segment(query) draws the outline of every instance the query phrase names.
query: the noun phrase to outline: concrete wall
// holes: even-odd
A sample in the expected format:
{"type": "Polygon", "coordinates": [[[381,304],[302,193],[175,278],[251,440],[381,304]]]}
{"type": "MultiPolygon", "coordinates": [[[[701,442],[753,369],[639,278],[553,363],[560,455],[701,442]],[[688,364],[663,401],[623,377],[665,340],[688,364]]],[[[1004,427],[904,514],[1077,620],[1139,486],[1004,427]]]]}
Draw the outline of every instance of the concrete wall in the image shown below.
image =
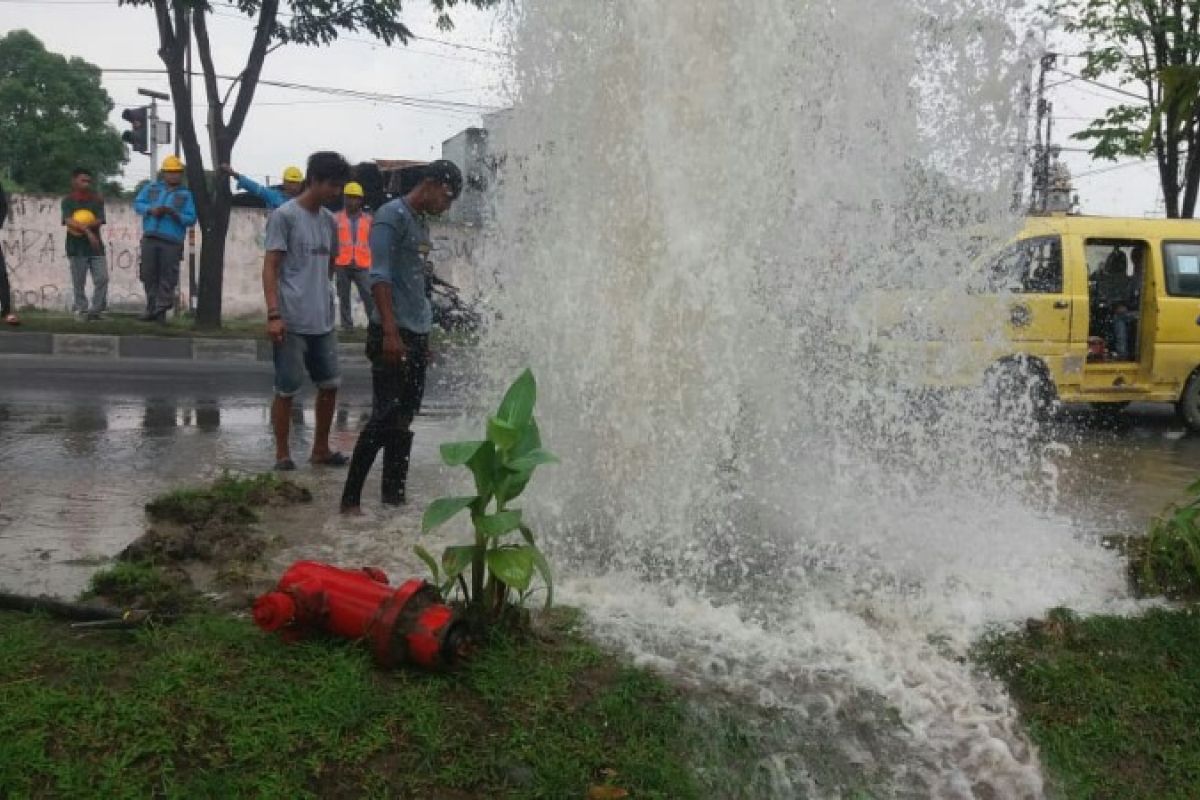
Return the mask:
{"type": "MultiPolygon", "coordinates": [[[[10,217],[0,233],[0,242],[8,267],[16,308],[32,306],[44,310],[70,310],[73,297],[58,196],[10,195],[10,217]]],[[[261,269],[266,212],[255,209],[234,209],[227,243],[223,306],[226,317],[262,315],[261,269]]],[[[104,231],[110,273],[109,304],[112,309],[140,310],[144,305],[144,293],[138,278],[141,225],[129,201],[111,201],[106,204],[107,224],[104,231]]],[[[431,228],[434,243],[433,260],[437,274],[472,295],[479,284],[474,268],[479,231],[456,225],[435,223],[431,228]]],[[[188,259],[186,253],[181,276],[181,290],[187,303],[188,281],[188,259]]],[[[356,316],[362,316],[355,299],[356,316]]],[[[197,262],[199,238],[197,233],[197,262]]]]}

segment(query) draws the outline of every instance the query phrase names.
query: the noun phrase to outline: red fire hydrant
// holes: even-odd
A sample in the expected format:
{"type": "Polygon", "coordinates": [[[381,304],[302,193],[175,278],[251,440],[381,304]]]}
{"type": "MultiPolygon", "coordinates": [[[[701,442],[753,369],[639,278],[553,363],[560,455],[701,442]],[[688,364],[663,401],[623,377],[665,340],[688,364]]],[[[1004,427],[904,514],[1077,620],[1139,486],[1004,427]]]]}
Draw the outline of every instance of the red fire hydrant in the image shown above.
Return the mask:
{"type": "Polygon", "coordinates": [[[467,646],[465,627],[451,608],[443,603],[436,589],[424,581],[412,579],[397,587],[389,585],[387,576],[376,567],[352,571],[310,561],[295,562],[284,574],[275,589],[259,597],[253,607],[254,620],[259,627],[268,632],[282,630],[287,634],[300,635],[308,629],[317,629],[353,640],[370,639],[376,661],[385,667],[408,663],[431,669],[450,666],[461,656],[467,646]]]}

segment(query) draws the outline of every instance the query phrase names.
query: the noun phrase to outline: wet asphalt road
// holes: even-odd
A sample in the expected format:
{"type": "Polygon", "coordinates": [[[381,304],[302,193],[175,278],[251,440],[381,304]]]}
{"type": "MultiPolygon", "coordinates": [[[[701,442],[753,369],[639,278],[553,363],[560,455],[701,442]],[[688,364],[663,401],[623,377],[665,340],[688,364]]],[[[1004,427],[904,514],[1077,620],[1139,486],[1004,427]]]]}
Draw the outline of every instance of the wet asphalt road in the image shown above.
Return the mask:
{"type": "MultiPolygon", "coordinates": [[[[273,451],[267,408],[271,392],[270,365],[0,356],[0,589],[72,595],[82,588],[98,561],[112,556],[145,530],[144,502],[167,489],[207,481],[224,469],[258,472],[271,467],[273,451]]],[[[1071,411],[1050,430],[1057,487],[1055,506],[1078,521],[1080,529],[1099,533],[1136,531],[1200,475],[1200,438],[1183,431],[1166,407],[1134,407],[1113,421],[1082,410],[1071,411]]],[[[303,547],[335,557],[380,558],[410,546],[395,539],[416,525],[409,513],[347,523],[335,514],[343,473],[302,464],[311,439],[311,389],[294,418],[293,453],[302,469],[294,475],[316,492],[317,503],[289,524],[288,538],[303,547]]],[[[450,354],[431,369],[425,413],[414,426],[418,434],[413,459],[413,509],[441,492],[449,479],[438,467],[437,444],[454,436],[470,370],[464,359],[450,354]]],[[[370,373],[364,365],[346,369],[332,436],[332,446],[348,454],[370,409],[370,373]]]]}
{"type": "MultiPolygon", "coordinates": [[[[224,469],[261,472],[274,462],[268,411],[272,378],[270,364],[214,364],[201,362],[67,359],[0,355],[0,589],[70,595],[79,591],[100,560],[115,554],[145,529],[143,506],[152,497],[168,489],[209,480],[224,469]]],[[[292,452],[301,469],[294,475],[317,493],[317,511],[304,523],[317,532],[333,513],[345,471],[310,467],[303,462],[311,442],[312,392],[308,387],[293,419],[292,452]]],[[[415,426],[419,433],[413,468],[436,461],[436,444],[444,435],[421,435],[447,423],[462,394],[461,373],[446,360],[431,369],[424,416],[415,426]]],[[[345,369],[331,441],[334,448],[349,454],[370,410],[370,375],[366,365],[345,369]]]]}

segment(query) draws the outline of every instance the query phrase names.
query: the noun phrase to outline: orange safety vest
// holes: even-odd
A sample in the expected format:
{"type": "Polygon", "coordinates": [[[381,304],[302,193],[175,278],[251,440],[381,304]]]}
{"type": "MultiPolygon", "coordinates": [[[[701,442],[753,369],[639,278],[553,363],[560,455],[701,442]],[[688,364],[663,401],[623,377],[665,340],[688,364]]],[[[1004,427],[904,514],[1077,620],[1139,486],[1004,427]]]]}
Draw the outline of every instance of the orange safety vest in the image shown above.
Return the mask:
{"type": "Polygon", "coordinates": [[[346,211],[341,211],[336,216],[338,227],[339,253],[335,263],[336,267],[346,267],[352,264],[361,269],[369,269],[371,265],[371,254],[369,244],[369,233],[372,220],[370,215],[364,212],[360,214],[357,226],[357,236],[352,240],[350,225],[350,219],[346,211]]]}

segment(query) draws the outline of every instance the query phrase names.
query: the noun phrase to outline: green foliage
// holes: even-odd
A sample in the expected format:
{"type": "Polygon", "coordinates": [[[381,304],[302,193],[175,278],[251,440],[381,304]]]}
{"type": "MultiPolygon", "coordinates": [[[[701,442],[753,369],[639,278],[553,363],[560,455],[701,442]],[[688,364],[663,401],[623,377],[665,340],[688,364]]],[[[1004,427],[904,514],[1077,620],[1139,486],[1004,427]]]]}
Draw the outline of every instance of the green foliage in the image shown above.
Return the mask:
{"type": "Polygon", "coordinates": [[[79,58],[68,58],[47,51],[41,41],[26,30],[15,30],[0,39],[0,173],[8,172],[14,183],[27,191],[67,193],[72,169],[80,165],[92,169],[101,185],[106,177],[117,175],[127,158],[119,133],[107,121],[114,104],[101,84],[99,68],[79,58]]]}
{"type": "Polygon", "coordinates": [[[1086,798],[1120,798],[1124,800],[1191,800],[1200,784],[1200,737],[1194,735],[1200,700],[1200,617],[1195,610],[1151,610],[1141,617],[1102,616],[1082,618],[1058,608],[1043,621],[1030,621],[1024,631],[989,634],[975,647],[973,658],[1007,685],[1049,776],[1048,796],[1082,800],[1086,798]]]}
{"type": "Polygon", "coordinates": [[[1196,523],[1200,512],[1200,480],[1188,487],[1186,500],[1168,509],[1167,513],[1152,522],[1148,535],[1143,539],[1133,539],[1126,544],[1132,578],[1139,593],[1145,596],[1162,595],[1174,599],[1200,599],[1200,526],[1196,523]]]}
{"type": "Polygon", "coordinates": [[[610,771],[632,797],[683,800],[702,797],[689,766],[701,730],[690,722],[681,696],[653,674],[623,665],[573,633],[545,628],[538,637],[496,636],[459,670],[447,675],[378,670],[366,649],[322,637],[289,645],[256,629],[248,620],[212,615],[190,616],[171,626],[83,635],[63,624],[34,615],[0,612],[0,797],[113,798],[445,798],[501,800],[584,798],[597,777],[610,771]]]}
{"type": "Polygon", "coordinates": [[[258,521],[253,507],[291,503],[311,502],[312,496],[309,490],[294,483],[280,478],[273,473],[247,476],[225,472],[209,486],[169,491],[146,504],[146,511],[151,517],[187,525],[242,524],[258,521]]]}
{"type": "Polygon", "coordinates": [[[1200,170],[1191,167],[1200,154],[1200,1],[1185,2],[1110,0],[1059,0],[1049,5],[1068,31],[1086,42],[1086,63],[1081,72],[1083,78],[1117,84],[1143,101],[1117,103],[1073,138],[1090,143],[1093,157],[1114,160],[1123,157],[1141,157],[1153,151],[1158,159],[1168,217],[1193,217],[1200,180],[1200,170]]]}
{"type": "Polygon", "coordinates": [[[492,619],[502,614],[514,590],[519,603],[528,597],[535,572],[545,584],[547,608],[553,601],[552,574],[548,563],[536,544],[533,532],[524,522],[521,509],[509,508],[507,504],[521,495],[538,466],[558,462],[554,455],[543,449],[534,414],[536,383],[531,371],[525,370],[507,391],[495,415],[486,420],[487,439],[442,444],[442,460],[449,466],[464,466],[472,473],[476,495],[440,498],[431,503],[423,515],[422,532],[429,532],[469,509],[475,536],[472,544],[445,548],[440,564],[423,548],[416,548],[417,555],[429,566],[435,580],[445,594],[457,587],[476,615],[492,619]],[[511,541],[512,535],[519,533],[524,545],[511,541]]]}
{"type": "Polygon", "coordinates": [[[82,595],[82,599],[101,598],[111,604],[126,609],[136,609],[150,611],[160,614],[175,614],[198,607],[200,597],[187,580],[169,576],[159,567],[151,564],[138,562],[118,562],[111,567],[94,573],[87,589],[82,595]]]}

